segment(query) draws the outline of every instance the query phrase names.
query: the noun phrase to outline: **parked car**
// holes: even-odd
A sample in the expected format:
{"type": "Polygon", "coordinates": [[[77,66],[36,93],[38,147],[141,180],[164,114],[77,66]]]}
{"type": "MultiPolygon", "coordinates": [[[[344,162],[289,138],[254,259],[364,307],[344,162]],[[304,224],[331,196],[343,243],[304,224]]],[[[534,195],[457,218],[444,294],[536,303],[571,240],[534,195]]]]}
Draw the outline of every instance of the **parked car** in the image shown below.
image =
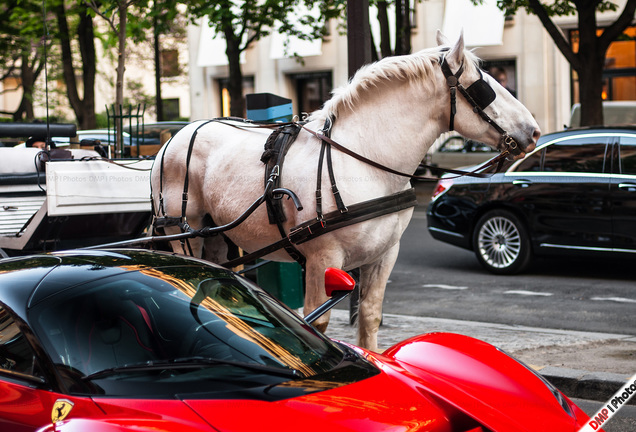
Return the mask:
{"type": "Polygon", "coordinates": [[[612,253],[631,257],[636,251],[636,127],[574,129],[542,136],[534,152],[488,178],[445,176],[439,181],[427,210],[428,230],[434,238],[475,252],[478,260],[489,271],[499,274],[513,274],[525,270],[534,256],[589,254],[608,256],[612,253]]]}
{"type": "MultiPolygon", "coordinates": [[[[154,156],[163,144],[188,123],[183,121],[175,121],[173,122],[161,122],[149,123],[135,127],[124,126],[122,131],[124,146],[124,157],[150,156],[154,156]]],[[[95,144],[103,146],[104,152],[104,156],[114,156],[114,147],[116,140],[115,131],[106,129],[95,129],[91,130],[78,130],[75,137],[82,148],[94,148],[95,144]]],[[[69,147],[71,139],[67,137],[53,137],[52,140],[56,147],[69,147]]],[[[24,143],[18,146],[24,147],[24,143]]]]}
{"type": "Polygon", "coordinates": [[[189,123],[185,121],[165,121],[163,122],[145,123],[135,127],[126,126],[122,127],[124,131],[134,137],[139,134],[141,144],[148,145],[158,144],[162,145],[177,132],[189,123]]]}
{"type": "MultiPolygon", "coordinates": [[[[0,430],[53,432],[88,431],[158,432],[319,430],[360,431],[374,430],[486,432],[574,431],[583,426],[589,417],[537,373],[491,345],[463,335],[435,333],[410,338],[380,354],[327,338],[311,326],[311,318],[302,318],[249,281],[225,269],[200,260],[164,253],[139,250],[79,250],[0,260],[0,396],[0,430]]],[[[327,294],[351,290],[355,284],[344,271],[332,269],[325,272],[327,294]]]]}
{"type": "MultiPolygon", "coordinates": [[[[423,164],[430,166],[430,171],[434,177],[444,173],[436,167],[453,169],[482,164],[496,156],[499,153],[486,144],[481,142],[466,138],[455,133],[451,133],[441,139],[440,143],[434,143],[424,159],[423,164]]],[[[421,174],[426,171],[421,166],[415,174],[421,174]]]]}
{"type": "MultiPolygon", "coordinates": [[[[604,126],[619,126],[636,124],[636,101],[603,101],[602,105],[603,109],[604,126]]],[[[580,126],[581,107],[579,102],[572,106],[569,128],[576,128],[580,126]]]]}

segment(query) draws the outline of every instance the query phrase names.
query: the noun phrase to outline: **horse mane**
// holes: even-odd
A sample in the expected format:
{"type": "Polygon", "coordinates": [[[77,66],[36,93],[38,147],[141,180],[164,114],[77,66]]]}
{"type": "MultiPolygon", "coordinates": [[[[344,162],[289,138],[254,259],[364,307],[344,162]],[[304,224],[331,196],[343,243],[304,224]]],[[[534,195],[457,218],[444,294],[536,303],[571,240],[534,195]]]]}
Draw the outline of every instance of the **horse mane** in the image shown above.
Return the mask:
{"type": "MultiPolygon", "coordinates": [[[[377,87],[385,82],[394,80],[415,82],[420,85],[425,85],[425,79],[430,76],[442,53],[450,48],[446,45],[433,48],[425,49],[413,54],[407,55],[386,57],[376,62],[366,65],[359,69],[347,84],[332,91],[332,97],[318,110],[311,114],[308,120],[324,120],[330,114],[336,117],[345,109],[352,110],[356,102],[362,98],[366,91],[377,87]]],[[[468,50],[464,50],[468,71],[473,67],[477,68],[479,63],[478,57],[468,50]]]]}

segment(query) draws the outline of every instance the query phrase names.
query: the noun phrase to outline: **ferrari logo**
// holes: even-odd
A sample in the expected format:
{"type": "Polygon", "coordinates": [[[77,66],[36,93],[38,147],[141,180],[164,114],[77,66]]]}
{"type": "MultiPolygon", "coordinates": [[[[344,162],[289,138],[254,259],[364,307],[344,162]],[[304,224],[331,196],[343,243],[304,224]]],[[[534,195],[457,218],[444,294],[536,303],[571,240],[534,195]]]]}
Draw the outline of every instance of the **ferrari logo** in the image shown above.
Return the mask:
{"type": "Polygon", "coordinates": [[[54,403],[51,415],[52,422],[56,423],[65,419],[68,415],[72,409],[74,404],[70,401],[66,399],[59,399],[54,403]]]}

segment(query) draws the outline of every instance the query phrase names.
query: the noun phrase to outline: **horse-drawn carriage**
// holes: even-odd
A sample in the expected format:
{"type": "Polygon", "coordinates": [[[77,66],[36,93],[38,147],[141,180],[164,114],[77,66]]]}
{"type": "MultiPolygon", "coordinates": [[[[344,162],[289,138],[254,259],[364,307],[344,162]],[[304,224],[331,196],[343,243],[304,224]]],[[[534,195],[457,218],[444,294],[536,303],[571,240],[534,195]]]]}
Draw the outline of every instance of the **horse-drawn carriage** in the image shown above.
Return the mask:
{"type": "MultiPolygon", "coordinates": [[[[101,157],[92,144],[88,146],[70,145],[44,151],[38,148],[16,146],[0,148],[0,255],[7,256],[86,246],[140,236],[147,227],[150,219],[150,176],[151,160],[119,160],[115,162],[101,157]]],[[[76,136],[75,125],[63,124],[1,124],[0,133],[4,137],[46,136],[67,138],[76,136]]]]}
{"type": "MultiPolygon", "coordinates": [[[[464,48],[462,37],[453,47],[440,34],[438,47],[407,56],[391,57],[361,69],[348,85],[334,92],[334,96],[304,122],[294,122],[287,129],[233,120],[219,119],[195,122],[183,128],[157,155],[149,182],[127,182],[130,178],[149,174],[145,171],[119,171],[120,165],[91,161],[67,161],[70,165],[55,174],[58,162],[47,161],[46,210],[34,214],[14,237],[23,237],[29,224],[42,222],[41,216],[69,218],[78,213],[105,215],[113,213],[129,216],[151,210],[147,198],[152,192],[153,229],[159,229],[175,251],[200,257],[229,267],[257,256],[278,261],[299,261],[305,266],[305,313],[313,310],[326,300],[323,288],[324,268],[360,269],[359,344],[375,350],[385,286],[398,254],[400,238],[406,228],[416,201],[409,181],[433,141],[444,131],[455,130],[467,137],[476,139],[517,158],[534,149],[540,131],[531,113],[492,78],[480,72],[477,58],[464,48]],[[249,253],[246,258],[227,260],[233,245],[249,253]],[[320,185],[329,185],[330,192],[323,193],[320,185]],[[263,160],[269,164],[263,177],[263,160]],[[137,196],[131,187],[143,189],[137,196]],[[263,144],[273,153],[263,152],[263,144]],[[108,192],[94,196],[96,190],[108,192]]],[[[327,329],[328,313],[315,322],[318,329],[327,329]]],[[[30,243],[55,241],[49,235],[30,243]]],[[[110,222],[118,228],[124,223],[110,222]]]]}

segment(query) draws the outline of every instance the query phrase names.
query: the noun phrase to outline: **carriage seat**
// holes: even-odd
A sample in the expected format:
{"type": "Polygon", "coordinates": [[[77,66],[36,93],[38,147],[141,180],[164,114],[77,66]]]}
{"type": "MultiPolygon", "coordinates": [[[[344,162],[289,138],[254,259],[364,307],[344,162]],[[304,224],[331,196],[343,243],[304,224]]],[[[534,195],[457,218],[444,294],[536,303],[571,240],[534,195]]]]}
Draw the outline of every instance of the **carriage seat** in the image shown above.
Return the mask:
{"type": "Polygon", "coordinates": [[[13,174],[36,173],[35,158],[36,156],[41,150],[37,148],[30,148],[20,147],[16,148],[12,147],[0,147],[0,161],[3,161],[0,165],[0,175],[13,174]]]}

